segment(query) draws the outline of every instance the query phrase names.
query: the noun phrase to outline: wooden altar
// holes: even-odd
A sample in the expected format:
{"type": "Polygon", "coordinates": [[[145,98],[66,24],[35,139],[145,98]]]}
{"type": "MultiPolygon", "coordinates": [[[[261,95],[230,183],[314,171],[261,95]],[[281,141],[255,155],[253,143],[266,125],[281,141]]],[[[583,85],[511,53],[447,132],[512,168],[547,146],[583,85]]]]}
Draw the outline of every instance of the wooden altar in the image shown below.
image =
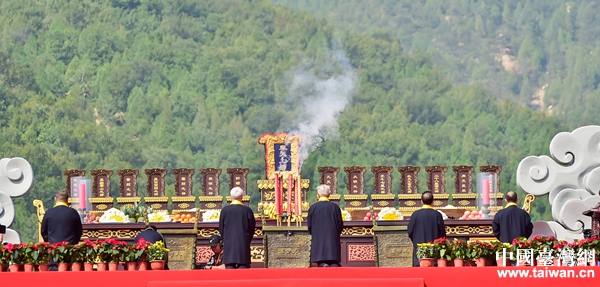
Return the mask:
{"type": "MultiPolygon", "coordinates": [[[[345,221],[341,237],[342,255],[341,266],[356,267],[370,267],[375,266],[375,251],[373,239],[374,234],[372,221],[345,221]]],[[[493,234],[490,220],[445,220],[446,232],[449,238],[459,238],[465,240],[495,240],[493,234]]],[[[145,228],[145,224],[139,223],[120,224],[116,223],[100,223],[96,224],[84,224],[83,238],[95,239],[102,238],[114,238],[118,240],[132,241],[135,236],[145,228]]],[[[200,222],[197,229],[195,262],[197,267],[206,262],[212,255],[212,251],[208,245],[208,241],[211,235],[218,233],[218,222],[212,222],[206,223],[200,222]]],[[[254,236],[251,245],[252,268],[264,268],[263,223],[257,220],[254,236]]],[[[193,231],[194,223],[153,223],[161,233],[173,233],[169,230],[188,230],[193,231]]],[[[403,230],[408,224],[408,219],[398,221],[378,221],[379,227],[390,228],[384,226],[393,226],[403,230]]],[[[275,227],[277,223],[273,220],[268,220],[266,226],[275,227]]]]}

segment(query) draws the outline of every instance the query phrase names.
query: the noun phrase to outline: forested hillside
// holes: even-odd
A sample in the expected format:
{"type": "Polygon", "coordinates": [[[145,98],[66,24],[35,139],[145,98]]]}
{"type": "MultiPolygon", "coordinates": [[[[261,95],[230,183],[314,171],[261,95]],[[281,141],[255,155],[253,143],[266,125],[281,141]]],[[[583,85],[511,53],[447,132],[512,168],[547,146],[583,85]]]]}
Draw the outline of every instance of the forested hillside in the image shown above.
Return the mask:
{"type": "MultiPolygon", "coordinates": [[[[35,240],[37,227],[32,200],[39,197],[50,208],[52,195],[64,186],[63,169],[168,168],[167,192],[173,194],[172,168],[249,167],[249,192],[255,205],[259,198],[255,181],[264,177],[264,150],[256,141],[262,133],[297,130],[297,120],[317,123],[316,142],[302,169],[302,177],[318,183],[317,166],[434,165],[471,165],[498,164],[503,166],[501,177],[503,192],[516,188],[514,173],[520,160],[530,154],[546,154],[549,141],[557,132],[569,130],[558,119],[497,98],[485,91],[482,85],[454,86],[424,53],[404,54],[399,39],[386,33],[366,34],[335,28],[327,22],[263,1],[229,0],[145,0],[77,1],[7,0],[0,3],[0,132],[2,157],[23,157],[33,165],[36,185],[28,196],[16,199],[17,221],[13,226],[28,240],[35,240]],[[333,95],[335,105],[314,103],[333,95]],[[317,121],[324,115],[328,116],[325,122],[317,121]]],[[[551,217],[544,199],[535,203],[534,219],[551,217]]],[[[372,173],[366,172],[366,192],[372,192],[372,173]]],[[[139,192],[145,193],[145,174],[139,177],[139,192]]],[[[400,188],[397,170],[393,175],[395,192],[400,188]]],[[[447,172],[448,187],[452,192],[453,172],[447,172]]],[[[226,194],[226,175],[221,178],[221,193],[226,194]]],[[[113,195],[117,194],[118,176],[113,176],[113,195]]],[[[199,193],[199,175],[195,173],[195,194],[199,193]]],[[[340,173],[340,190],[345,190],[345,176],[340,173]]],[[[419,181],[425,183],[425,171],[419,181]]]]}
{"type": "Polygon", "coordinates": [[[560,115],[570,127],[600,123],[600,90],[600,3],[590,1],[532,0],[463,0],[459,1],[425,0],[416,1],[402,0],[355,0],[333,1],[305,0],[272,0],[278,3],[331,20],[342,27],[370,33],[387,33],[400,39],[404,50],[412,54],[422,51],[432,55],[433,62],[443,68],[447,76],[455,83],[480,83],[491,93],[503,98],[513,99],[518,103],[556,115],[560,115]]]}

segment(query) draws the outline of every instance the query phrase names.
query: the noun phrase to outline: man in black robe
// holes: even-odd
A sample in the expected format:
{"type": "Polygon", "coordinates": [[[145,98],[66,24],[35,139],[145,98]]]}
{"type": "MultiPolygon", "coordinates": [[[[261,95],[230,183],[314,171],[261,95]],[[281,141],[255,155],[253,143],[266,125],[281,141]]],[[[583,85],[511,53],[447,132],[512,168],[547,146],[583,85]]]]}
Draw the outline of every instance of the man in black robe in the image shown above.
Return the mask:
{"type": "Polygon", "coordinates": [[[413,266],[419,266],[419,261],[416,254],[417,252],[417,245],[420,243],[430,242],[438,238],[446,236],[444,220],[440,212],[437,211],[432,208],[432,204],[434,199],[432,192],[426,191],[421,195],[422,208],[414,212],[410,217],[408,228],[409,237],[413,243],[413,266]]]}
{"type": "MultiPolygon", "coordinates": [[[[45,242],[48,242],[52,244],[65,241],[73,245],[79,243],[82,235],[82,224],[80,215],[76,210],[69,207],[67,203],[69,196],[67,192],[63,191],[59,191],[55,197],[55,203],[54,207],[46,211],[42,221],[41,234],[45,242]]],[[[50,262],[49,270],[57,270],[56,263],[50,262]]]]}
{"type": "Polygon", "coordinates": [[[234,187],[230,192],[230,196],[232,200],[231,204],[223,208],[220,214],[219,223],[219,231],[223,240],[223,263],[227,269],[250,268],[251,261],[250,248],[250,244],[254,234],[255,228],[255,219],[253,211],[248,207],[243,205],[241,201],[245,192],[240,187],[234,187]]]}
{"type": "Polygon", "coordinates": [[[311,250],[311,262],[316,263],[320,267],[330,266],[331,267],[340,267],[341,255],[341,248],[340,237],[343,227],[343,222],[341,214],[341,210],[339,206],[329,201],[330,189],[329,185],[320,185],[317,187],[318,201],[309,208],[307,221],[309,233],[312,235],[311,250]]]}
{"type": "Polygon", "coordinates": [[[502,243],[511,243],[515,238],[522,237],[528,238],[532,234],[533,226],[530,216],[526,211],[517,206],[517,195],[514,191],[510,191],[504,196],[507,203],[505,208],[497,212],[493,220],[492,226],[495,237],[502,243]]]}

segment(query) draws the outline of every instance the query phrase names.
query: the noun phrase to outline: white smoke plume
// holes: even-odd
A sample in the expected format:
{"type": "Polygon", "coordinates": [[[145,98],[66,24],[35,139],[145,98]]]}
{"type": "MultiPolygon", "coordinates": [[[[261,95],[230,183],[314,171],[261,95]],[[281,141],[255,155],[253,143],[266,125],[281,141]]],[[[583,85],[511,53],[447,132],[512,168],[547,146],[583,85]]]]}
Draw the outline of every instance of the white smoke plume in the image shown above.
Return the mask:
{"type": "Polygon", "coordinates": [[[328,51],[330,56],[325,65],[318,68],[310,68],[302,67],[296,70],[292,84],[289,90],[289,103],[296,108],[292,114],[297,115],[293,118],[286,118],[279,129],[285,131],[290,135],[298,135],[304,139],[299,151],[300,165],[308,158],[309,154],[320,146],[323,141],[339,137],[338,128],[338,115],[349,105],[352,94],[356,87],[356,78],[354,69],[341,48],[334,47],[328,51]],[[327,78],[316,74],[329,74],[327,78]]]}

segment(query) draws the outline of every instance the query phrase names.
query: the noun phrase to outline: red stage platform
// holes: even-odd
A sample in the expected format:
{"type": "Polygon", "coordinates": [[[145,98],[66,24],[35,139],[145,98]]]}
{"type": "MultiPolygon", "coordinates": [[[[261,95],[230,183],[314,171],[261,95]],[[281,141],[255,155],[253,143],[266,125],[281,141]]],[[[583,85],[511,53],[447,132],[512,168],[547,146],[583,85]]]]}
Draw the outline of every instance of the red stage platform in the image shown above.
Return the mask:
{"type": "Polygon", "coordinates": [[[600,282],[595,276],[596,271],[600,274],[600,267],[516,267],[498,268],[494,267],[402,268],[359,268],[343,267],[338,268],[274,269],[218,270],[162,271],[67,272],[0,273],[1,286],[28,286],[63,287],[67,286],[108,287],[124,286],[128,287],[205,286],[213,286],[217,287],[230,286],[242,287],[265,286],[291,287],[302,286],[318,287],[349,286],[376,286],[380,285],[415,287],[470,286],[502,287],[511,286],[566,286],[583,286],[600,282]],[[525,276],[528,278],[510,278],[512,272],[512,277],[525,276]]]}

